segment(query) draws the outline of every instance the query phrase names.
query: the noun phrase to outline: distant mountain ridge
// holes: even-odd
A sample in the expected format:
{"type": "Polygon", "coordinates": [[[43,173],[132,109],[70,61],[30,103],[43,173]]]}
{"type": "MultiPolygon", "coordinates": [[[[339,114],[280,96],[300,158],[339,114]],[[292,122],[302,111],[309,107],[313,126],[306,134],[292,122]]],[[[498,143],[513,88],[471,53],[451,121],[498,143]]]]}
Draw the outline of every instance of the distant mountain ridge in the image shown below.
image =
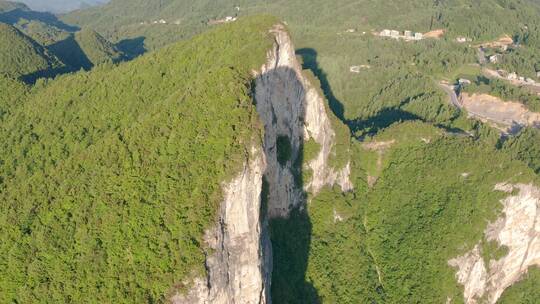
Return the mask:
{"type": "Polygon", "coordinates": [[[46,11],[56,13],[64,13],[75,10],[89,7],[106,3],[109,0],[18,0],[24,3],[34,10],[41,11],[46,11]]]}

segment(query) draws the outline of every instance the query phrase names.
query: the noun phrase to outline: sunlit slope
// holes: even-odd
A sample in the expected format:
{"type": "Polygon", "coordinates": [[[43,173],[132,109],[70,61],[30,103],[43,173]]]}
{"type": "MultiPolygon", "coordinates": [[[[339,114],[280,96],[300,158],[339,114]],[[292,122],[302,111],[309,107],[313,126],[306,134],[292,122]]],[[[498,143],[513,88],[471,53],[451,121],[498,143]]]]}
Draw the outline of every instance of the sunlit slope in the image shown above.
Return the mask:
{"type": "Polygon", "coordinates": [[[276,20],[263,18],[247,20],[209,32],[192,40],[176,44],[117,67],[106,65],[89,72],[62,76],[46,84],[38,84],[20,108],[5,117],[0,130],[1,145],[0,208],[0,256],[0,302],[33,303],[47,301],[59,302],[164,303],[169,292],[181,288],[187,278],[204,272],[203,233],[214,221],[223,183],[239,171],[252,144],[260,144],[259,122],[250,94],[251,72],[265,61],[267,48],[272,44],[267,31],[276,20]]]}

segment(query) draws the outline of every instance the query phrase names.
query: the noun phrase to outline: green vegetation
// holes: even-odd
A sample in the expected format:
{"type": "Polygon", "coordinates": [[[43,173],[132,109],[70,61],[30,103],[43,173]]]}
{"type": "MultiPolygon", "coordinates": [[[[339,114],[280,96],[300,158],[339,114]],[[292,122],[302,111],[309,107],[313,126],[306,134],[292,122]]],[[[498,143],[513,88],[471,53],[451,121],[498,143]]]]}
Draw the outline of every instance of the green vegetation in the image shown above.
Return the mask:
{"type": "Polygon", "coordinates": [[[32,303],[46,301],[64,303],[130,303],[134,302],[163,303],[170,292],[190,276],[204,272],[204,256],[203,233],[214,221],[223,183],[238,171],[250,151],[250,144],[259,144],[261,133],[258,117],[250,97],[251,70],[260,66],[272,41],[266,32],[275,21],[272,17],[247,20],[209,32],[190,41],[177,44],[119,66],[102,65],[87,73],[61,76],[52,81],[39,81],[17,107],[3,116],[0,126],[0,190],[1,207],[0,214],[0,257],[0,303],[32,303]]]}
{"type": "Polygon", "coordinates": [[[33,20],[21,19],[14,25],[19,29],[27,35],[43,46],[47,47],[48,46],[68,38],[70,35],[70,33],[64,30],[58,28],[54,26],[38,20],[33,20]]]}
{"type": "Polygon", "coordinates": [[[533,48],[528,47],[524,46],[526,47],[512,48],[505,53],[501,57],[501,61],[494,65],[498,69],[503,69],[509,72],[516,72],[519,76],[529,77],[536,80],[536,71],[540,71],[540,59],[538,59],[538,50],[533,48]]]}
{"type": "MultiPolygon", "coordinates": [[[[329,164],[338,169],[351,161],[354,191],[343,195],[339,189],[324,189],[316,198],[307,194],[307,206],[293,211],[289,219],[271,219],[270,225],[274,259],[272,296],[275,303],[443,303],[450,297],[460,304],[464,295],[448,262],[482,241],[485,260],[506,255],[506,251],[483,239],[485,224],[499,215],[503,193],[492,191],[496,182],[538,182],[540,149],[537,130],[524,130],[519,136],[501,141],[499,132],[467,117],[452,106],[437,82],[480,75],[476,45],[509,34],[518,44],[496,66],[531,77],[537,69],[540,45],[540,4],[530,0],[498,0],[330,1],[278,0],[168,1],[114,0],[102,7],[79,11],[62,17],[64,21],[101,32],[104,38],[89,30],[49,44],[70,66],[88,68],[103,62],[93,71],[40,82],[30,89],[8,77],[0,84],[13,89],[14,95],[1,104],[1,130],[0,198],[7,202],[0,224],[7,232],[0,249],[8,273],[0,277],[0,294],[6,294],[5,300],[32,301],[38,294],[60,302],[81,302],[81,290],[97,301],[162,301],[169,288],[196,271],[203,272],[202,233],[212,220],[220,194],[220,182],[231,176],[247,153],[245,147],[259,130],[249,97],[249,70],[261,62],[268,43],[262,34],[274,20],[242,20],[251,14],[270,13],[289,24],[305,74],[327,99],[337,142],[329,164]],[[211,21],[238,15],[239,21],[202,36],[116,67],[112,63],[122,56],[107,39],[134,56],[191,37],[213,26],[211,21]],[[412,42],[384,39],[371,34],[384,28],[423,32],[444,28],[445,37],[412,42]],[[383,151],[365,149],[363,143],[396,141],[383,151]],[[459,35],[474,40],[469,44],[454,41],[459,35]],[[78,47],[87,60],[71,55],[78,47]],[[350,73],[350,67],[363,65],[359,73],[350,73]]],[[[530,93],[497,80],[477,79],[467,92],[484,92],[523,103],[532,110],[540,111],[540,99],[530,93]]],[[[312,174],[301,165],[315,156],[319,146],[308,140],[293,165],[299,187],[312,174]]],[[[535,271],[532,276],[505,292],[506,303],[520,303],[537,281],[535,271]]],[[[278,161],[283,166],[291,160],[291,143],[286,136],[277,138],[278,161]]],[[[29,35],[39,41],[52,41],[57,33],[29,35]]],[[[40,27],[20,22],[25,31],[40,27]]]]}
{"type": "MultiPolygon", "coordinates": [[[[448,296],[457,299],[462,298],[462,291],[455,281],[455,270],[448,266],[447,261],[458,256],[482,239],[486,223],[495,218],[501,207],[499,201],[501,194],[493,191],[493,186],[502,180],[516,181],[520,172],[527,172],[520,163],[511,161],[504,155],[464,137],[463,139],[439,139],[428,145],[405,149],[397,148],[391,152],[391,163],[381,176],[374,188],[367,196],[365,220],[368,237],[367,244],[381,273],[381,283],[384,288],[388,303],[437,303],[444,302],[448,296]],[[482,158],[471,158],[470,155],[482,155],[482,158]],[[492,166],[498,166],[498,171],[492,171],[492,166]]],[[[533,178],[530,174],[518,177],[529,181],[533,178]]]]}
{"type": "Polygon", "coordinates": [[[61,60],[75,70],[83,69],[88,70],[92,68],[93,66],[106,63],[116,63],[122,60],[124,56],[116,47],[96,32],[92,30],[82,30],[71,35],[65,39],[54,44],[49,47],[61,60]]]}
{"type": "Polygon", "coordinates": [[[316,289],[321,303],[384,303],[384,294],[382,286],[379,282],[376,265],[366,244],[367,235],[362,222],[362,216],[365,204],[357,199],[352,194],[342,195],[339,189],[332,190],[326,189],[310,202],[308,209],[310,218],[313,224],[309,260],[306,276],[316,289]]]}
{"type": "Polygon", "coordinates": [[[3,13],[11,11],[17,9],[28,9],[26,5],[23,4],[18,2],[10,1],[0,0],[0,13],[3,13]]]}
{"type": "Polygon", "coordinates": [[[507,254],[506,250],[484,240],[484,233],[487,223],[499,216],[502,206],[499,201],[506,194],[492,190],[499,181],[522,182],[538,182],[537,177],[520,162],[511,160],[506,154],[496,150],[494,145],[487,145],[482,138],[475,139],[459,135],[448,134],[443,130],[417,120],[392,125],[365,142],[394,142],[383,151],[380,168],[374,168],[378,157],[377,151],[367,151],[358,144],[353,145],[352,157],[354,193],[342,194],[339,189],[326,189],[316,197],[310,197],[307,210],[294,212],[290,219],[271,221],[273,247],[277,255],[275,259],[273,298],[280,303],[313,303],[310,298],[322,303],[442,303],[449,297],[462,304],[463,291],[455,279],[456,270],[448,265],[448,261],[471,249],[480,241],[485,242],[482,249],[485,259],[499,258],[507,254]],[[375,170],[379,171],[378,181],[370,189],[365,177],[375,170]]]}
{"type": "Polygon", "coordinates": [[[504,257],[508,255],[509,252],[508,247],[504,246],[500,246],[496,241],[484,241],[481,246],[481,251],[484,261],[485,265],[489,265],[490,261],[493,260],[499,260],[504,257]]]}
{"type": "Polygon", "coordinates": [[[116,47],[96,32],[92,30],[85,30],[78,31],[75,35],[75,39],[78,43],[80,47],[93,65],[96,65],[108,62],[117,62],[121,60],[123,55],[116,49],[116,47]]]}
{"type": "Polygon", "coordinates": [[[14,110],[18,107],[24,102],[24,98],[26,94],[28,89],[26,85],[19,81],[15,79],[6,76],[0,75],[0,92],[3,92],[0,95],[0,122],[2,122],[6,116],[7,117],[12,114],[14,110]]]}
{"type": "Polygon", "coordinates": [[[538,174],[540,174],[540,130],[531,128],[524,128],[519,134],[514,137],[510,137],[507,141],[504,142],[502,149],[504,151],[508,154],[515,159],[523,161],[525,163],[538,174]]]}
{"type": "Polygon", "coordinates": [[[507,289],[503,294],[498,303],[503,304],[536,304],[540,298],[540,290],[538,287],[540,283],[540,268],[536,267],[531,267],[527,275],[521,281],[516,283],[512,286],[507,289]]]}
{"type": "Polygon", "coordinates": [[[51,69],[61,67],[57,59],[41,46],[14,27],[0,22],[0,74],[5,74],[12,77],[17,77],[26,76],[40,72],[45,72],[51,69]]]}

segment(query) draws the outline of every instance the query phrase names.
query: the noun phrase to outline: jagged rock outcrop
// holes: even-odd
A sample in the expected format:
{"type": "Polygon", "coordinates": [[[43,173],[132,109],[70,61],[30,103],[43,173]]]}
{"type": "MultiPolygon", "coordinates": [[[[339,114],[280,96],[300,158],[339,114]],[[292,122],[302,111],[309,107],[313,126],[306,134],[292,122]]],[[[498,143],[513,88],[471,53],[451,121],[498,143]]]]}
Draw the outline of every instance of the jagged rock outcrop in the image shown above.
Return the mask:
{"type": "Polygon", "coordinates": [[[316,158],[309,162],[308,166],[313,172],[311,181],[305,181],[305,189],[316,193],[325,185],[339,184],[344,191],[352,190],[352,185],[349,179],[350,164],[338,171],[329,166],[329,160],[335,140],[336,135],[332,127],[325,105],[325,100],[302,72],[302,68],[296,57],[295,50],[289,35],[282,25],[276,25],[271,31],[275,38],[274,48],[268,53],[268,59],[266,63],[256,75],[255,99],[257,104],[257,109],[265,126],[265,142],[264,147],[267,158],[268,166],[265,176],[270,186],[268,213],[270,217],[287,217],[291,209],[300,205],[303,198],[303,189],[297,183],[298,175],[296,166],[302,144],[313,138],[320,147],[320,151],[316,158]],[[286,165],[281,165],[278,161],[278,150],[277,141],[279,136],[286,136],[290,142],[291,154],[286,165]]]}
{"type": "Polygon", "coordinates": [[[496,303],[505,290],[520,279],[528,270],[532,266],[540,266],[540,189],[533,185],[518,184],[514,185],[504,183],[496,185],[495,190],[502,191],[511,194],[514,190],[518,190],[517,194],[511,195],[502,201],[504,215],[493,223],[489,224],[485,232],[487,241],[495,241],[501,246],[505,246],[508,250],[508,254],[500,259],[496,260],[490,260],[487,268],[481,255],[481,246],[477,245],[471,252],[450,261],[450,265],[458,268],[457,278],[459,283],[465,286],[465,302],[469,304],[478,303],[481,298],[486,299],[488,303],[496,303]]]}
{"type": "Polygon", "coordinates": [[[270,242],[267,233],[263,233],[266,224],[260,221],[262,177],[266,166],[264,154],[260,148],[254,148],[247,163],[240,174],[229,183],[224,186],[224,200],[220,208],[218,225],[207,233],[205,240],[210,250],[206,262],[208,276],[206,280],[198,278],[193,282],[193,288],[185,295],[176,294],[172,299],[172,303],[178,304],[210,303],[214,304],[241,303],[255,303],[262,304],[269,303],[269,288],[271,263],[270,254],[270,242]]]}
{"type": "Polygon", "coordinates": [[[329,167],[328,162],[335,140],[335,135],[325,107],[323,98],[304,76],[300,65],[296,58],[294,47],[288,34],[282,25],[276,25],[271,31],[275,38],[273,48],[267,53],[267,61],[259,72],[254,72],[255,82],[255,99],[258,111],[265,128],[264,146],[253,148],[242,172],[223,187],[224,199],[220,208],[218,224],[207,233],[205,240],[209,249],[206,261],[207,279],[195,278],[191,284],[192,288],[185,294],[178,293],[171,298],[173,304],[218,304],[233,303],[260,304],[271,303],[270,288],[272,263],[271,256],[271,246],[267,229],[267,217],[286,217],[291,208],[303,204],[304,190],[298,179],[298,160],[303,142],[312,138],[321,146],[319,154],[309,165],[313,172],[313,180],[305,187],[315,192],[325,185],[339,184],[345,191],[353,188],[349,180],[350,164],[338,171],[329,167]],[[287,150],[287,160],[278,161],[278,137],[287,138],[289,143],[287,150]],[[268,185],[267,209],[269,214],[261,214],[263,175],[268,185]]]}

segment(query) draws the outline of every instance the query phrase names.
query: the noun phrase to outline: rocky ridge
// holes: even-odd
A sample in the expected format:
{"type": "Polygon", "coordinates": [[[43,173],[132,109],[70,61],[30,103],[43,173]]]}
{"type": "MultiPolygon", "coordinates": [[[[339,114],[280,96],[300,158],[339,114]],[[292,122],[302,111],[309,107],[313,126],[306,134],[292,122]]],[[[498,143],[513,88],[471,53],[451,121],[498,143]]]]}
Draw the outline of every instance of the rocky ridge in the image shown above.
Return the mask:
{"type": "Polygon", "coordinates": [[[329,162],[336,136],[327,113],[324,99],[302,73],[302,68],[295,55],[295,50],[290,37],[283,25],[277,24],[269,31],[274,38],[274,45],[267,55],[267,61],[258,72],[252,72],[255,79],[254,97],[257,109],[265,128],[263,147],[253,147],[241,173],[230,182],[223,185],[224,199],[220,207],[218,224],[207,232],[205,240],[210,250],[206,259],[207,278],[196,278],[191,282],[184,282],[193,287],[185,294],[179,292],[171,297],[171,304],[195,303],[253,303],[262,304],[271,303],[270,294],[271,271],[272,269],[271,246],[267,230],[268,218],[287,217],[291,209],[305,203],[305,189],[316,193],[325,185],[339,184],[344,191],[351,190],[353,186],[349,179],[350,164],[340,170],[330,169],[329,162]],[[298,181],[298,162],[303,142],[313,138],[321,148],[317,157],[307,165],[313,172],[313,177],[304,188],[298,181]],[[290,144],[289,157],[283,165],[278,159],[278,137],[286,137],[290,144]],[[262,197],[264,180],[268,186],[267,197],[262,197]],[[268,206],[260,206],[264,200],[268,206]],[[267,210],[267,214],[261,214],[262,210],[267,210]]]}

